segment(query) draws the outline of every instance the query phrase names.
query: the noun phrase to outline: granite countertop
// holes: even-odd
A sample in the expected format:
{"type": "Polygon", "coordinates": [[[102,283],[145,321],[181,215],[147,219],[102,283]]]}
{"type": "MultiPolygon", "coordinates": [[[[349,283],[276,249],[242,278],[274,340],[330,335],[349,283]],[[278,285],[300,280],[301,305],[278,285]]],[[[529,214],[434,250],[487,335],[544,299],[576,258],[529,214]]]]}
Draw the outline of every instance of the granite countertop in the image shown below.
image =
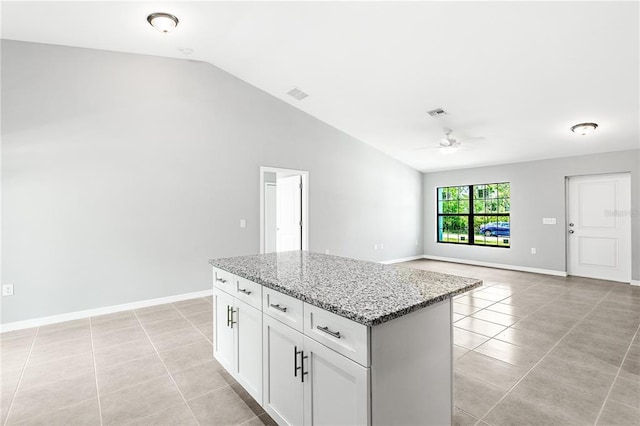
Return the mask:
{"type": "Polygon", "coordinates": [[[213,266],[273,289],[367,326],[374,326],[404,315],[483,285],[481,280],[433,272],[304,251],[285,252],[216,259],[208,261],[213,266]]]}

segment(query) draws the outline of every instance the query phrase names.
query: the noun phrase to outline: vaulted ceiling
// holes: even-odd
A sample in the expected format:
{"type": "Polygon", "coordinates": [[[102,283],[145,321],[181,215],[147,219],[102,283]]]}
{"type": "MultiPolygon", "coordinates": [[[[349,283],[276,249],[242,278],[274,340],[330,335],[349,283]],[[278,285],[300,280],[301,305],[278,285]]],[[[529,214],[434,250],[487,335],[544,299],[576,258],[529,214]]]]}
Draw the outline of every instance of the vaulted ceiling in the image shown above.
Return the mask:
{"type": "Polygon", "coordinates": [[[640,51],[639,2],[273,2],[2,2],[2,38],[206,61],[419,170],[429,171],[639,148],[640,51]],[[453,155],[442,155],[438,149],[412,150],[419,147],[436,147],[443,136],[442,127],[450,127],[456,140],[482,136],[486,139],[469,143],[453,155]],[[171,34],[160,34],[146,22],[147,14],[160,11],[175,14],[181,22],[171,34]],[[584,137],[570,133],[570,125],[586,121],[600,124],[596,132],[584,137]],[[299,101],[285,94],[295,86],[311,96],[299,101]],[[448,115],[432,119],[426,111],[442,107],[448,115]],[[184,48],[193,50],[185,56],[184,48]]]}

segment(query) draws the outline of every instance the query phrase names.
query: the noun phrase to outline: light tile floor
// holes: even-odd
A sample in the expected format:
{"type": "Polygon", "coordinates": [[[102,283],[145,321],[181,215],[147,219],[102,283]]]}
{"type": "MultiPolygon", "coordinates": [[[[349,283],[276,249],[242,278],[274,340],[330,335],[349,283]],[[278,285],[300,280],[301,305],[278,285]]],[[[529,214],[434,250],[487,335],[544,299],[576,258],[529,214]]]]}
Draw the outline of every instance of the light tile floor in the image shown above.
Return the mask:
{"type": "Polygon", "coordinates": [[[209,297],[13,332],[1,334],[0,409],[2,424],[13,425],[201,425],[219,424],[248,425],[275,424],[265,412],[212,357],[212,303],[209,297]]]}
{"type": "Polygon", "coordinates": [[[567,278],[424,260],[405,263],[406,266],[483,279],[484,286],[454,298],[454,396],[455,402],[454,425],[640,425],[640,294],[640,288],[620,283],[572,277],[567,278]]]}
{"type": "MultiPolygon", "coordinates": [[[[425,260],[406,262],[406,266],[484,279],[484,286],[454,299],[455,425],[640,425],[640,288],[605,281],[556,277],[425,260]]],[[[210,297],[1,334],[0,416],[2,424],[95,425],[146,425],[273,424],[272,420],[212,357],[212,307],[210,297]]]]}

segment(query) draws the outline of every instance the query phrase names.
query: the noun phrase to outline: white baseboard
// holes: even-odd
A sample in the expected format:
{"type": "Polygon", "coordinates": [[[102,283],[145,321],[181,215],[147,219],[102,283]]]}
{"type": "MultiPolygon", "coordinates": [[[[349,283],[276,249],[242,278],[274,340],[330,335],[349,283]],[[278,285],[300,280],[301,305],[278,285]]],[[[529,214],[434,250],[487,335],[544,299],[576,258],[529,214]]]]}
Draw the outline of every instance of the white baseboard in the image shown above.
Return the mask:
{"type": "Polygon", "coordinates": [[[436,260],[448,262],[467,264],[478,266],[490,267],[495,268],[542,274],[565,277],[567,276],[566,271],[561,271],[528,267],[523,266],[503,264],[470,260],[464,259],[435,256],[425,254],[423,257],[425,259],[436,260]]]}
{"type": "Polygon", "coordinates": [[[116,305],[79,311],[56,315],[9,323],[4,324],[0,324],[0,333],[34,327],[74,320],[124,311],[186,300],[191,299],[209,296],[213,294],[212,290],[207,290],[151,299],[116,305]]]}
{"type": "Polygon", "coordinates": [[[405,262],[414,260],[418,260],[423,258],[423,255],[417,255],[413,256],[389,260],[381,261],[378,263],[387,264],[391,264],[405,262]]]}
{"type": "Polygon", "coordinates": [[[630,284],[634,286],[640,286],[640,280],[631,280],[630,284]]]}

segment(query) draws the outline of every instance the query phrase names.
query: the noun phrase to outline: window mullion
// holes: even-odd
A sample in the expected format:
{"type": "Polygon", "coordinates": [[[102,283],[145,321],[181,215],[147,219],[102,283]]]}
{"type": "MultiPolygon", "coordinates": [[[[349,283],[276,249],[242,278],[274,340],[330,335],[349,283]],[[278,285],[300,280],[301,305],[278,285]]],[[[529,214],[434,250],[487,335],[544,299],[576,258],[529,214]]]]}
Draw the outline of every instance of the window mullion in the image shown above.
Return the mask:
{"type": "Polygon", "coordinates": [[[474,229],[474,186],[469,184],[469,213],[468,226],[469,244],[474,246],[475,241],[473,229],[474,229]]]}

